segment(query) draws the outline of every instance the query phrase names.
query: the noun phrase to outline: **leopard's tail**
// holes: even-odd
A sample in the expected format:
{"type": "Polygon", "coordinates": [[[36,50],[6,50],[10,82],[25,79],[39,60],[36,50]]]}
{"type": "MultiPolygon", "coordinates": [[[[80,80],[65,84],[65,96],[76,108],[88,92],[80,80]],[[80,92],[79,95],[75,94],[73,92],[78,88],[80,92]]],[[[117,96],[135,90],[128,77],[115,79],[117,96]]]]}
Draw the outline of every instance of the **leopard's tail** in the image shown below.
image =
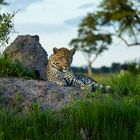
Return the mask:
{"type": "Polygon", "coordinates": [[[92,86],[92,90],[93,92],[97,90],[100,90],[104,92],[108,92],[112,91],[112,87],[109,85],[104,85],[99,83],[95,81],[93,81],[91,85],[92,86]]]}

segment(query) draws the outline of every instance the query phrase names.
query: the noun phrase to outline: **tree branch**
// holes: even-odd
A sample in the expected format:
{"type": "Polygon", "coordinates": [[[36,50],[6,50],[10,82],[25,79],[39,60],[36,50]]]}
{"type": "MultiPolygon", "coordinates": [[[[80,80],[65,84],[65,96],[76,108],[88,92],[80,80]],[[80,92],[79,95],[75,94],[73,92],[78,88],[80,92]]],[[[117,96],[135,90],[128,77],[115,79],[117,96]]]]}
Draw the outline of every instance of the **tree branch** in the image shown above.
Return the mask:
{"type": "Polygon", "coordinates": [[[134,36],[135,41],[137,44],[137,39],[136,35],[132,26],[131,25],[132,33],[134,36]]]}
{"type": "MultiPolygon", "coordinates": [[[[129,47],[135,46],[139,46],[140,44],[140,42],[137,42],[137,38],[135,32],[134,34],[134,30],[133,33],[135,41],[134,43],[128,43],[127,40],[120,35],[114,33],[110,33],[109,31],[101,29],[103,31],[110,34],[111,35],[115,36],[119,38],[129,47]]],[[[113,29],[114,28],[115,32],[119,32],[115,29],[115,26],[112,25],[113,29]]]]}
{"type": "Polygon", "coordinates": [[[129,44],[126,39],[121,36],[116,34],[111,34],[115,36],[116,36],[122,40],[128,47],[131,47],[137,45],[135,46],[140,45],[140,43],[139,42],[131,43],[129,44]]]}

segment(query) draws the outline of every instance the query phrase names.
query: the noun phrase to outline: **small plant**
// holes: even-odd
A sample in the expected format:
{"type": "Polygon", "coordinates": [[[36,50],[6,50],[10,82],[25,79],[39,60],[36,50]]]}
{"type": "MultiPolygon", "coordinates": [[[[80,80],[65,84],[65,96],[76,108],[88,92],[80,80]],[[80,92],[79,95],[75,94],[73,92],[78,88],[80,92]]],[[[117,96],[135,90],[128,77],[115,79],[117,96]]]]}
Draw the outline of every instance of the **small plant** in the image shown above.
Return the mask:
{"type": "Polygon", "coordinates": [[[41,108],[39,104],[35,102],[33,102],[30,108],[30,112],[39,113],[41,110],[41,108]]]}
{"type": "Polygon", "coordinates": [[[22,95],[18,90],[16,93],[16,100],[19,101],[22,99],[22,95]]]}

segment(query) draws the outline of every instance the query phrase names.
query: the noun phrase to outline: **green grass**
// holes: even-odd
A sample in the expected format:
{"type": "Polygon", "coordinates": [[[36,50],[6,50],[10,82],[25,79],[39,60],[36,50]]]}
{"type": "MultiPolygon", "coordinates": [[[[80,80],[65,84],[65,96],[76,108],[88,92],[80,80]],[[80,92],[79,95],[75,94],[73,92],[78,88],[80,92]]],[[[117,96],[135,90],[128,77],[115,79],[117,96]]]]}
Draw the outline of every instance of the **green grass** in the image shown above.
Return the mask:
{"type": "Polygon", "coordinates": [[[136,95],[140,95],[140,75],[135,75],[128,73],[127,74],[118,76],[119,77],[112,78],[112,86],[114,87],[115,91],[116,94],[128,96],[129,94],[129,96],[136,95]]]}
{"type": "MultiPolygon", "coordinates": [[[[96,74],[98,73],[93,73],[91,77],[93,79],[99,83],[106,84],[106,85],[111,83],[112,79],[113,78],[117,78],[119,74],[120,73],[100,73],[96,74]]],[[[83,75],[87,75],[87,76],[89,75],[85,74],[83,75]]]]}
{"type": "Polygon", "coordinates": [[[86,132],[87,130],[87,135],[90,139],[103,140],[125,140],[129,139],[131,140],[136,139],[134,138],[139,139],[138,137],[136,138],[135,136],[139,135],[139,130],[138,126],[139,126],[140,113],[140,109],[135,106],[132,104],[128,104],[108,98],[109,99],[99,100],[95,100],[92,102],[87,101],[79,102],[76,107],[76,110],[74,107],[69,111],[68,109],[68,115],[66,112],[67,117],[69,117],[69,124],[72,123],[73,127],[78,129],[77,132],[82,128],[86,132]]]}
{"type": "Polygon", "coordinates": [[[49,110],[45,112],[38,111],[32,112],[25,114],[15,114],[11,112],[7,112],[0,108],[0,139],[7,140],[7,139],[14,140],[26,140],[24,139],[39,140],[45,139],[54,140],[82,140],[82,136],[81,131],[83,131],[84,135],[90,139],[103,140],[140,140],[140,108],[132,104],[128,104],[122,101],[117,101],[109,97],[108,98],[95,100],[94,98],[90,103],[86,98],[80,101],[75,104],[73,104],[69,107],[59,111],[55,111],[49,110]]]}
{"type": "Polygon", "coordinates": [[[17,61],[16,63],[12,63],[12,61],[8,58],[4,58],[1,54],[0,56],[0,77],[20,77],[31,78],[35,78],[35,74],[33,70],[25,67],[19,62],[17,61]]]}
{"type": "Polygon", "coordinates": [[[117,77],[118,74],[114,73],[116,74],[112,73],[106,74],[105,73],[95,74],[93,72],[92,78],[96,80],[97,82],[102,83],[107,83],[111,81],[111,77],[117,77]]]}

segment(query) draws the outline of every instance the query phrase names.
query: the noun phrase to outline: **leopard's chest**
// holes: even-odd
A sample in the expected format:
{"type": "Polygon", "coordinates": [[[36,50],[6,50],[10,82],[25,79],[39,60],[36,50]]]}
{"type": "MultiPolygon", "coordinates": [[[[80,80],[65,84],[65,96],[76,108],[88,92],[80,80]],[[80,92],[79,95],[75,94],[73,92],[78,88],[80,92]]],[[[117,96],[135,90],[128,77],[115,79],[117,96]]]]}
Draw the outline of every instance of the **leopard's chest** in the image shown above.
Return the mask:
{"type": "Polygon", "coordinates": [[[63,72],[61,72],[55,68],[54,68],[50,66],[49,70],[49,74],[51,77],[51,79],[57,80],[55,79],[63,80],[64,79],[64,75],[63,72]]]}

